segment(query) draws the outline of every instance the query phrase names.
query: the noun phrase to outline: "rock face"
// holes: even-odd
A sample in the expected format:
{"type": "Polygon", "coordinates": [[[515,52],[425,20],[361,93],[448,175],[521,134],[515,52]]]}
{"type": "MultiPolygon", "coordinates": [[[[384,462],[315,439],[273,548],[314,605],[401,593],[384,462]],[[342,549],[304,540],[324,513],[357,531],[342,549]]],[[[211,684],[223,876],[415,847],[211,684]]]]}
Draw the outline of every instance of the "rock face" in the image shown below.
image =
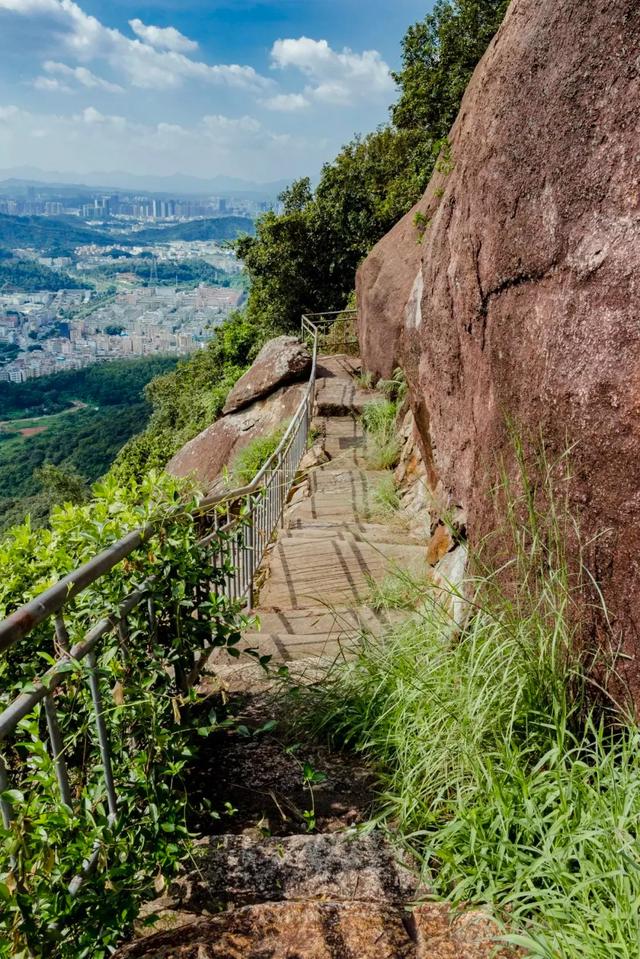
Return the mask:
{"type": "Polygon", "coordinates": [[[385,376],[399,363],[406,371],[424,460],[432,482],[444,484],[453,503],[467,510],[470,539],[476,543],[500,521],[487,493],[501,455],[514,475],[515,471],[504,415],[514,419],[522,435],[543,435],[548,457],[559,455],[573,443],[570,500],[585,539],[598,535],[587,552],[586,561],[602,589],[616,634],[629,658],[620,664],[640,708],[640,533],[637,522],[640,494],[640,130],[640,6],[636,0],[512,0],[505,21],[475,72],[450,135],[450,155],[443,156],[423,199],[377,246],[358,272],[359,327],[364,367],[385,376]]]}
{"type": "Polygon", "coordinates": [[[211,489],[212,485],[219,478],[224,466],[231,464],[238,452],[256,437],[271,434],[292,416],[300,403],[306,384],[300,384],[281,388],[267,398],[255,402],[243,410],[222,417],[189,442],[171,459],[166,468],[173,476],[192,477],[206,489],[211,489]]]}
{"type": "Polygon", "coordinates": [[[223,415],[235,412],[270,394],[284,385],[304,378],[311,368],[311,356],[306,345],[294,336],[281,336],[267,342],[258,355],[250,369],[240,378],[231,391],[223,409],[223,415]]]}

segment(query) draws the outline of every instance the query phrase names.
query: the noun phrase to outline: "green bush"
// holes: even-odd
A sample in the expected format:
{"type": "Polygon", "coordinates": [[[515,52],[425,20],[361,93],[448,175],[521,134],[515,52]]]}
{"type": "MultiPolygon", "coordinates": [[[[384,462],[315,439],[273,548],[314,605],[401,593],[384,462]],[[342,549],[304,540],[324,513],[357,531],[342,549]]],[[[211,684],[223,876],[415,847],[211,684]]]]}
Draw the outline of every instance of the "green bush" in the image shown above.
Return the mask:
{"type": "Polygon", "coordinates": [[[253,478],[276,450],[285,431],[286,427],[284,425],[270,434],[262,437],[257,437],[241,450],[235,458],[231,468],[231,474],[234,484],[241,485],[248,485],[253,478]]]}
{"type": "MultiPolygon", "coordinates": [[[[103,717],[109,733],[118,801],[116,821],[109,820],[88,685],[88,661],[71,662],[55,701],[69,772],[73,811],[60,802],[54,767],[47,745],[42,704],[24,718],[3,746],[3,759],[10,771],[12,789],[4,794],[13,811],[9,829],[0,824],[0,954],[1,958],[78,959],[109,956],[124,932],[131,927],[140,903],[171,878],[188,849],[183,771],[192,759],[198,737],[209,734],[216,717],[196,720],[195,697],[184,692],[179,679],[195,652],[208,645],[234,645],[245,622],[238,609],[213,591],[231,569],[199,544],[199,525],[188,512],[176,518],[176,509],[190,506],[188,486],[165,475],[151,473],[142,484],[119,488],[112,479],[96,486],[90,504],[54,508],[48,529],[33,530],[28,522],[14,529],[0,544],[0,616],[7,614],[130,530],[153,518],[159,522],[157,535],[80,595],[64,613],[71,644],[78,642],[101,617],[116,615],[123,598],[151,576],[150,597],[156,614],[151,624],[146,601],[131,610],[125,642],[115,628],[105,634],[97,646],[97,675],[103,698],[103,717]],[[74,899],[68,886],[95,849],[99,850],[99,863],[74,899]]],[[[3,654],[0,664],[0,709],[4,709],[16,694],[51,665],[55,654],[51,620],[47,620],[3,654]]]]}

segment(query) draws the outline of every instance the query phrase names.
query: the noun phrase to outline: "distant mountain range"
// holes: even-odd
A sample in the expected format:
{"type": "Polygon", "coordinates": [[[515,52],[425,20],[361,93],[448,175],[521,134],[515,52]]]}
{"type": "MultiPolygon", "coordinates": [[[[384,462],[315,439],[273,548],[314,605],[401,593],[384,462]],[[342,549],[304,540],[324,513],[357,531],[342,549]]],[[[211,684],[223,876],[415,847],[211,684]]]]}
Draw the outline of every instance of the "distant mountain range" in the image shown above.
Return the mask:
{"type": "Polygon", "coordinates": [[[81,173],[48,171],[33,167],[18,167],[0,171],[0,193],[7,193],[32,187],[59,187],[72,188],[77,191],[89,190],[138,192],[143,193],[243,196],[266,200],[275,198],[289,183],[288,179],[262,183],[221,175],[210,178],[200,178],[178,173],[168,176],[130,174],[122,171],[81,173]]]}

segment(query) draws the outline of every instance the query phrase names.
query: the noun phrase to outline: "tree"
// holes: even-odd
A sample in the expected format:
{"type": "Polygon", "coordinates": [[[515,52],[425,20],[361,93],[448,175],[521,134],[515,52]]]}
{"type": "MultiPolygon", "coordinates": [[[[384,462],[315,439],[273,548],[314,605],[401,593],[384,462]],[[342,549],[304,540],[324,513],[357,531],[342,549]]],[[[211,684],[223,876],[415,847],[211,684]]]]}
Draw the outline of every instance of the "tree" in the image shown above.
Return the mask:
{"type": "Polygon", "coordinates": [[[391,107],[391,123],[364,137],[356,137],[342,149],[334,161],[324,166],[317,189],[313,192],[308,178],[299,179],[281,194],[282,214],[267,213],[258,220],[255,237],[243,237],[235,245],[251,281],[247,310],[250,320],[271,333],[296,331],[301,313],[343,308],[353,288],[356,269],[369,250],[418,199],[426,188],[472,72],[502,20],[508,0],[439,0],[434,10],[423,20],[409,28],[402,44],[402,68],[394,77],[400,89],[398,101],[391,107]]]}
{"type": "Polygon", "coordinates": [[[72,467],[66,466],[58,466],[46,461],[42,466],[34,471],[34,477],[41,485],[50,506],[65,503],[79,504],[85,502],[88,497],[88,490],[86,482],[80,473],[72,467]]]}

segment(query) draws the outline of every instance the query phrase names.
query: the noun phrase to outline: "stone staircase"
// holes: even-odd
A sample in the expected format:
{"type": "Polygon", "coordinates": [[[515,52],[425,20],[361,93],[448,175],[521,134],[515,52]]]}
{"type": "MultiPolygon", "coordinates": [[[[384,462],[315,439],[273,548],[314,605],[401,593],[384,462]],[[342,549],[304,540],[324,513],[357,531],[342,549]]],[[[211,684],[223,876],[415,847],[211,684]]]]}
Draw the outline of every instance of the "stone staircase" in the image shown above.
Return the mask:
{"type": "MultiPolygon", "coordinates": [[[[419,887],[416,874],[391,843],[378,832],[356,827],[367,815],[349,811],[351,781],[362,777],[362,770],[343,770],[340,756],[325,756],[326,782],[311,787],[325,812],[318,816],[317,831],[290,833],[272,817],[286,819],[301,800],[293,793],[278,800],[270,773],[283,762],[279,746],[249,742],[213,761],[222,782],[221,796],[237,797],[251,791],[273,799],[267,831],[254,826],[200,840],[192,864],[162,899],[148,907],[161,916],[152,933],[120,949],[122,959],[396,959],[477,959],[514,955],[496,944],[497,927],[487,914],[478,911],[453,915],[444,904],[416,904],[428,891],[419,887]],[[240,780],[229,793],[229,779],[240,780]]],[[[362,629],[379,635],[394,621],[394,614],[374,611],[368,604],[371,584],[398,568],[426,575],[426,546],[381,514],[374,495],[384,475],[366,467],[363,432],[356,415],[373,394],[358,388],[354,380],[359,361],[344,356],[323,358],[319,368],[316,430],[322,450],[286,509],[282,531],[267,557],[255,612],[260,628],[245,635],[243,644],[301,671],[348,652],[362,629]]],[[[211,658],[212,672],[227,692],[259,697],[265,686],[263,673],[254,665],[228,664],[217,651],[211,658]]]]}

